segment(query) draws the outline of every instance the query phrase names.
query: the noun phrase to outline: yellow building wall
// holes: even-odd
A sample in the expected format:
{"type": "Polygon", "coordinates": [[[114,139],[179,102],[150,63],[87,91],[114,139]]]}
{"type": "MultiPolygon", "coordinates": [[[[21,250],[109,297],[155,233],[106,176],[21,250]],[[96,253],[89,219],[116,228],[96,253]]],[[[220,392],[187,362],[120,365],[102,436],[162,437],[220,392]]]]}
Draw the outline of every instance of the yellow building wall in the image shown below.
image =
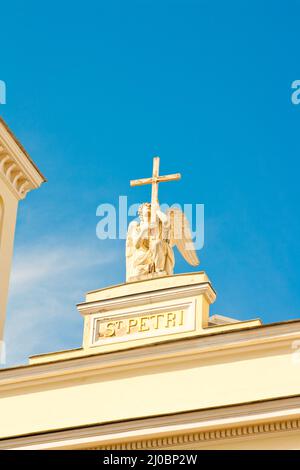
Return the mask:
{"type": "Polygon", "coordinates": [[[0,254],[0,341],[2,340],[8,294],[9,282],[13,254],[14,238],[18,203],[18,199],[10,190],[4,181],[0,178],[0,254]]]}
{"type": "Polygon", "coordinates": [[[0,397],[0,437],[37,432],[61,428],[122,420],[208,408],[298,394],[300,389],[299,364],[293,364],[290,347],[284,347],[280,350],[264,349],[263,353],[254,351],[241,354],[221,352],[209,358],[198,354],[194,359],[181,357],[172,361],[162,361],[151,366],[146,363],[135,365],[131,370],[126,367],[108,371],[101,368],[101,356],[99,356],[99,370],[91,378],[82,372],[80,377],[71,379],[65,376],[63,381],[29,386],[20,385],[18,389],[2,390],[0,397]]]}

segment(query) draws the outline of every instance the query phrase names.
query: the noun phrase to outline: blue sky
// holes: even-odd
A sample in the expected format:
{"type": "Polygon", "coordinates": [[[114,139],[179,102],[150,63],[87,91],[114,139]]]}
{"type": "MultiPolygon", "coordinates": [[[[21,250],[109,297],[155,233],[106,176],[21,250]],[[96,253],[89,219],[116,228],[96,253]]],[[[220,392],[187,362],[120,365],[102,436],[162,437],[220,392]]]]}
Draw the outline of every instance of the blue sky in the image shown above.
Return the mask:
{"type": "MultiPolygon", "coordinates": [[[[0,78],[7,84],[7,105],[0,105],[0,112],[49,181],[40,190],[30,193],[19,209],[6,335],[8,364],[27,362],[28,355],[80,346],[83,326],[75,304],[83,300],[86,291],[125,281],[124,241],[99,241],[96,237],[96,207],[103,202],[117,203],[119,195],[128,195],[130,203],[149,199],[150,188],[129,188],[129,179],[150,175],[153,156],[160,155],[162,173],[182,172],[181,182],[161,185],[160,202],[205,203],[205,246],[200,252],[201,268],[207,272],[219,296],[210,312],[244,319],[261,317],[264,322],[281,321],[300,317],[299,183],[300,125],[300,107],[291,103],[291,83],[300,77],[299,42],[300,1],[263,1],[161,0],[61,2],[13,1],[1,5],[1,49],[0,78]]],[[[189,265],[179,260],[175,272],[190,271],[189,265]]]]}

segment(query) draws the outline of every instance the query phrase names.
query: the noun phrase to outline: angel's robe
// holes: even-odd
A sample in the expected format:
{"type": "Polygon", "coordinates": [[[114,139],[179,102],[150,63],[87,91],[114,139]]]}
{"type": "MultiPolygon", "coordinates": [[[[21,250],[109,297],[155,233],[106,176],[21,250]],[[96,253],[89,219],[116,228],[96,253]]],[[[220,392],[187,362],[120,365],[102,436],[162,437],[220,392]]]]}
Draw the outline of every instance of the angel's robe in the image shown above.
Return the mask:
{"type": "Polygon", "coordinates": [[[173,272],[175,261],[173,250],[170,244],[168,233],[169,227],[163,225],[159,219],[158,224],[158,233],[155,239],[152,239],[148,237],[143,238],[139,238],[140,234],[140,223],[134,221],[129,224],[126,243],[126,279],[128,280],[154,272],[169,275],[173,274],[173,272]]]}

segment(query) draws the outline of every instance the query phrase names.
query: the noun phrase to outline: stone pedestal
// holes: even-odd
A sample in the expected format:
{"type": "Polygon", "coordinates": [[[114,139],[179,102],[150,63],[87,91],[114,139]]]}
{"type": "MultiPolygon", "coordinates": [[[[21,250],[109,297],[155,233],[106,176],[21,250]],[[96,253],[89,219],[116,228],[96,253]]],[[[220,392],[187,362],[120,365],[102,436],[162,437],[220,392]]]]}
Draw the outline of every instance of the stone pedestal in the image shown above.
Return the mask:
{"type": "Polygon", "coordinates": [[[209,305],[215,300],[216,295],[207,276],[204,272],[162,277],[154,279],[139,281],[88,293],[85,302],[78,305],[78,309],[84,317],[84,330],[83,349],[97,349],[99,353],[141,346],[148,344],[190,337],[203,333],[203,328],[208,327],[209,305]]]}
{"type": "Polygon", "coordinates": [[[71,350],[39,355],[30,358],[30,364],[35,364],[76,358],[98,354],[118,352],[127,349],[152,346],[161,343],[167,343],[230,331],[243,329],[261,325],[260,319],[242,322],[217,315],[210,317],[209,307],[216,300],[216,294],[207,275],[203,272],[174,275],[127,283],[94,291],[87,293],[85,302],[78,304],[77,308],[84,319],[83,343],[81,348],[71,350]]]}

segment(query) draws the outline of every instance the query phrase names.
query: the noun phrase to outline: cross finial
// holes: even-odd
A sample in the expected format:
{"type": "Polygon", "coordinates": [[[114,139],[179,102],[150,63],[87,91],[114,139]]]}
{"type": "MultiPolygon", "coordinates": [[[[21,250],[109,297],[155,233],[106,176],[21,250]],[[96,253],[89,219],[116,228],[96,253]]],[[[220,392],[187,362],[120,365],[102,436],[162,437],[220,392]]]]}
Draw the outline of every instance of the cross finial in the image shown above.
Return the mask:
{"type": "Polygon", "coordinates": [[[130,186],[139,186],[148,184],[152,184],[151,207],[151,225],[154,225],[156,220],[156,210],[158,206],[158,184],[162,182],[175,181],[181,179],[181,174],[179,173],[162,176],[159,176],[159,171],[160,157],[154,157],[153,162],[153,168],[152,177],[148,178],[139,179],[130,181],[130,186]]]}

